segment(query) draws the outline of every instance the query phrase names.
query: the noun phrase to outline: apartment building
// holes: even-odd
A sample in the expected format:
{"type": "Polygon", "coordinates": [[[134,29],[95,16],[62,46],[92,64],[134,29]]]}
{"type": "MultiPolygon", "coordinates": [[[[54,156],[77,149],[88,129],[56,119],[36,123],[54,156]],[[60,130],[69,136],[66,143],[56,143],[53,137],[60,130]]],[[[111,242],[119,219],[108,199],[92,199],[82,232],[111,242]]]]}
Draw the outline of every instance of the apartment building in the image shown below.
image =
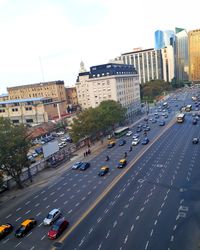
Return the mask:
{"type": "Polygon", "coordinates": [[[121,103],[123,107],[127,108],[127,117],[131,117],[134,113],[140,111],[140,91],[139,80],[137,72],[132,65],[128,65],[116,63],[110,63],[106,64],[100,65],[90,67],[90,71],[85,71],[82,69],[79,74],[77,79],[76,86],[77,92],[78,102],[84,110],[85,109],[91,107],[96,108],[103,100],[114,100],[121,103]]]}
{"type": "Polygon", "coordinates": [[[0,116],[5,118],[9,118],[14,124],[21,124],[19,123],[34,125],[32,124],[37,124],[41,123],[46,122],[53,119],[58,116],[59,109],[57,107],[52,101],[52,98],[45,98],[35,97],[37,98],[18,99],[14,100],[0,101],[0,116]]]}
{"type": "Polygon", "coordinates": [[[77,93],[76,88],[75,86],[71,87],[67,87],[65,88],[66,92],[67,105],[71,107],[69,108],[73,108],[72,109],[77,107],[78,103],[77,93]]]}

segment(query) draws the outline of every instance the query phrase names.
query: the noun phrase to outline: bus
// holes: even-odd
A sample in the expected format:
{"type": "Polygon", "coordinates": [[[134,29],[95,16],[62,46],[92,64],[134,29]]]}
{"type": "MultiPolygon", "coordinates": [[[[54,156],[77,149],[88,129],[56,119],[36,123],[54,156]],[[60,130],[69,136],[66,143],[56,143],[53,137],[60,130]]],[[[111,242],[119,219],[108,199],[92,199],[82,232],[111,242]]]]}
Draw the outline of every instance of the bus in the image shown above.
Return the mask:
{"type": "Polygon", "coordinates": [[[129,131],[129,127],[121,127],[117,129],[114,131],[114,134],[115,138],[119,138],[124,135],[129,131]]]}
{"type": "Polygon", "coordinates": [[[188,105],[186,105],[185,111],[188,112],[190,112],[192,109],[192,105],[190,104],[188,105]]]}
{"type": "Polygon", "coordinates": [[[177,115],[177,122],[179,123],[183,123],[185,118],[185,114],[184,113],[180,113],[182,114],[177,115]]]}

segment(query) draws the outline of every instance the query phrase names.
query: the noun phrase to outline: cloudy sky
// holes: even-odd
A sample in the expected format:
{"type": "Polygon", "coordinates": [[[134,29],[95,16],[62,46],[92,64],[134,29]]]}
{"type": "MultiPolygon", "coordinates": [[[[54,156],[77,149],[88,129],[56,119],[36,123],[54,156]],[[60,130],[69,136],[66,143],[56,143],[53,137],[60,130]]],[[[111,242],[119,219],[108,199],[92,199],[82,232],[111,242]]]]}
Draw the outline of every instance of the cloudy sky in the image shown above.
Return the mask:
{"type": "Polygon", "coordinates": [[[173,0],[164,1],[156,0],[122,0],[124,1],[116,0],[0,0],[0,94],[6,92],[6,88],[8,87],[45,81],[64,80],[66,86],[74,85],[79,70],[80,62],[83,61],[87,70],[91,66],[106,63],[112,58],[114,58],[122,53],[132,51],[135,47],[150,48],[154,47],[154,31],[158,29],[163,30],[174,30],[175,27],[185,27],[187,31],[200,28],[200,18],[198,6],[199,0],[192,0],[185,2],[187,3],[173,0]]]}

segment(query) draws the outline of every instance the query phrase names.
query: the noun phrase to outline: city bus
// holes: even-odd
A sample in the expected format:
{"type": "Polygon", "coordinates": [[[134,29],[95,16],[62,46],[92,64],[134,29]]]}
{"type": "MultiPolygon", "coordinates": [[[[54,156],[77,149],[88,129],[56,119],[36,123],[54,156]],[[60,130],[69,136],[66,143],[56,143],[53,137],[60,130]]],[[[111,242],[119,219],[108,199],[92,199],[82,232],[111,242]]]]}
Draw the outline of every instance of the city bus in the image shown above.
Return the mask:
{"type": "Polygon", "coordinates": [[[121,127],[117,129],[114,131],[114,134],[115,138],[119,138],[124,135],[129,131],[129,127],[121,127]]]}
{"type": "Polygon", "coordinates": [[[182,114],[177,115],[177,122],[179,123],[183,123],[185,118],[185,114],[184,113],[180,113],[182,114]]]}
{"type": "Polygon", "coordinates": [[[185,111],[188,112],[190,112],[192,109],[192,105],[190,104],[188,105],[186,105],[185,111]]]}

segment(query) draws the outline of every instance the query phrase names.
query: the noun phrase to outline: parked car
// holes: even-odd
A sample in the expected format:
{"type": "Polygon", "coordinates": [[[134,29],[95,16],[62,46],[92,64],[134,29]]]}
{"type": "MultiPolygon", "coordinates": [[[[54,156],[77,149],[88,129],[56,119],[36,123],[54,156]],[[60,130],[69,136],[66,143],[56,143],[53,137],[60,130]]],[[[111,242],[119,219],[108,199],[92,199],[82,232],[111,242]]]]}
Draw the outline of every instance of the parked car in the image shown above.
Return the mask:
{"type": "Polygon", "coordinates": [[[90,163],[88,162],[82,162],[81,166],[78,168],[82,171],[83,171],[90,167],[90,163]]]}
{"type": "Polygon", "coordinates": [[[34,218],[29,218],[31,219],[27,219],[22,222],[20,226],[15,232],[15,236],[19,238],[19,237],[23,237],[24,236],[32,229],[36,226],[37,222],[34,218]]]}
{"type": "Polygon", "coordinates": [[[48,237],[51,239],[57,239],[68,226],[69,224],[69,223],[64,217],[62,218],[61,218],[55,222],[51,228],[48,233],[48,237]]]}
{"type": "Polygon", "coordinates": [[[56,209],[51,210],[48,214],[43,221],[43,224],[46,225],[50,225],[61,216],[61,212],[60,210],[56,208],[56,209]]]}

